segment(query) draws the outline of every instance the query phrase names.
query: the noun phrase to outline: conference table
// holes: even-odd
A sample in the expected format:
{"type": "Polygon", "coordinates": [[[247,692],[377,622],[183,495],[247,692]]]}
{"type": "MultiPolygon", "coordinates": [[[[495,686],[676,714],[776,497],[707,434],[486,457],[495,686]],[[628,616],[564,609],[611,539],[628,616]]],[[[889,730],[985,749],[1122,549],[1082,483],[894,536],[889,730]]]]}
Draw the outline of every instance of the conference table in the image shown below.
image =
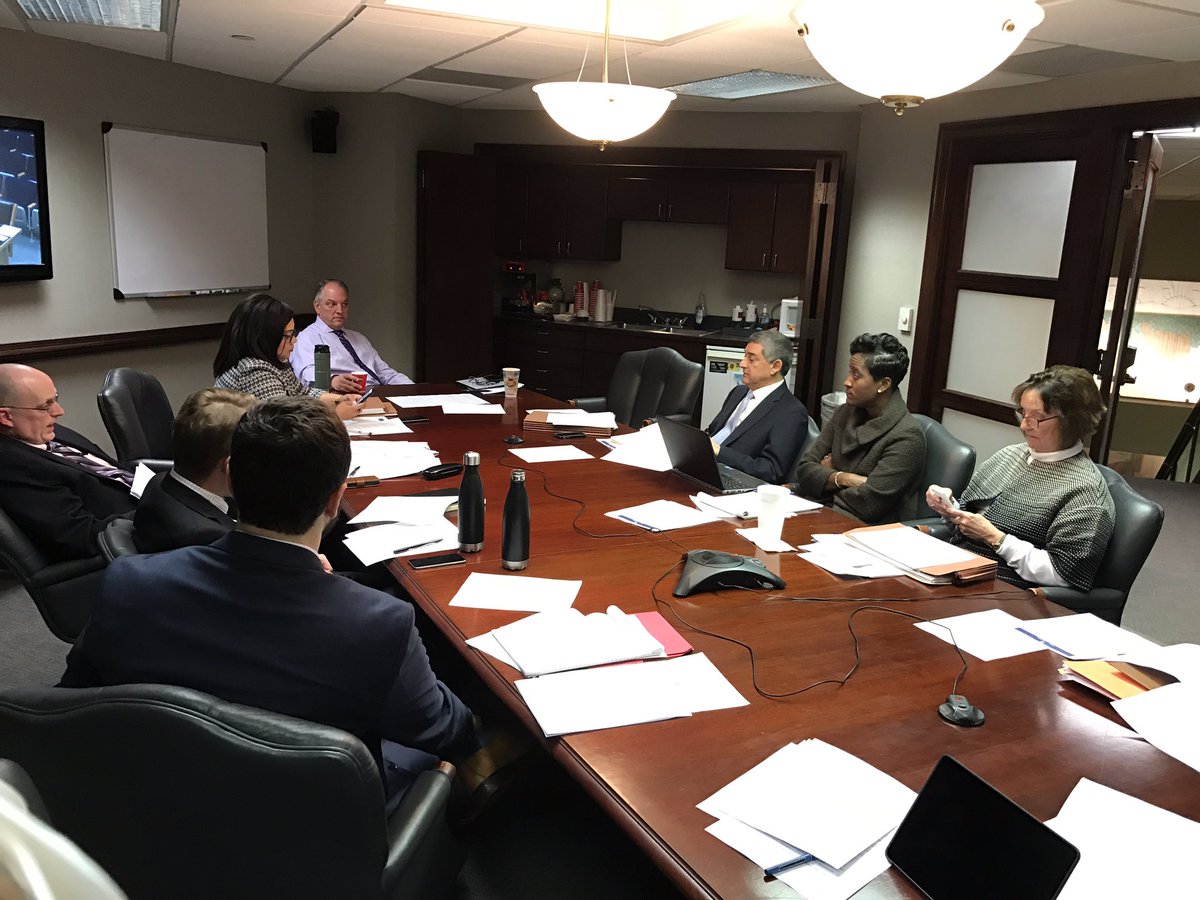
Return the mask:
{"type": "MultiPolygon", "coordinates": [[[[972,657],[958,689],[987,714],[983,727],[963,728],[944,722],[937,713],[963,663],[952,645],[915,627],[911,618],[864,608],[852,621],[862,657],[852,679],[792,693],[815,683],[843,678],[856,661],[849,615],[868,605],[930,619],[999,607],[1022,620],[1066,614],[1070,611],[997,580],[969,586],[928,586],[907,578],[849,579],[831,575],[791,553],[766,553],[735,532],[746,524],[728,520],[656,534],[605,516],[606,512],[664,497],[688,505],[697,486],[680,476],[602,461],[607,450],[591,437],[573,442],[595,459],[525,465],[502,439],[519,434],[522,448],[563,445],[553,435],[521,430],[526,411],[567,405],[523,389],[517,398],[486,398],[504,406],[504,415],[445,415],[439,407],[401,410],[403,414],[429,417],[401,438],[428,441],[446,463],[460,461],[465,450],[479,451],[486,503],[484,547],[462,566],[416,572],[401,558],[388,563],[396,579],[473,669],[558,762],[682,892],[689,897],[788,897],[796,894],[704,830],[713,820],[695,805],[790,741],[818,738],[854,754],[918,791],[941,754],[950,754],[1041,820],[1053,817],[1082,776],[1191,818],[1200,820],[1200,774],[1126,732],[1104,699],[1058,676],[1059,656],[1045,651],[985,663],[972,657]],[[532,524],[529,569],[512,577],[583,579],[575,607],[586,614],[615,605],[627,613],[657,610],[738,689],[750,705],[668,720],[546,739],[513,684],[521,674],[463,642],[527,614],[447,605],[471,572],[500,574],[501,513],[513,467],[526,470],[532,524]],[[783,591],[726,590],[678,599],[671,596],[687,550],[719,550],[757,557],[787,582],[783,591]]],[[[841,532],[860,523],[826,508],[786,519],[782,538],[795,547],[809,542],[813,533],[841,532]]],[[[377,495],[413,494],[456,484],[455,480],[429,482],[416,475],[346,492],[343,511],[356,515],[377,495]]],[[[861,890],[859,897],[919,897],[919,891],[890,869],[861,890]]],[[[457,392],[457,384],[386,387],[380,395],[457,392]]]]}

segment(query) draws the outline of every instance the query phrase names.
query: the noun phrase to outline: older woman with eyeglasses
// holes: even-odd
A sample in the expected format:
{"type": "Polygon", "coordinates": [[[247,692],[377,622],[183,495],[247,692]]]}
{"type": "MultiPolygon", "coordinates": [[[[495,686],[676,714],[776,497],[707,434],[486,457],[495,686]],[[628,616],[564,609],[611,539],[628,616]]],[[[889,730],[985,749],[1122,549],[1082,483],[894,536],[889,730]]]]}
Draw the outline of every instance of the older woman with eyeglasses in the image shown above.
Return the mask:
{"type": "Polygon", "coordinates": [[[356,416],[361,408],[360,396],[352,394],[345,395],[305,387],[294,374],[289,361],[296,337],[294,313],[290,306],[268,294],[260,292],[251,295],[234,309],[229,318],[213,363],[215,386],[252,394],[260,400],[291,396],[312,396],[331,406],[340,418],[347,419],[356,416]]]}
{"type": "Polygon", "coordinates": [[[945,490],[932,485],[926,497],[929,506],[957,527],[955,542],[999,562],[999,578],[1023,586],[1069,586],[1083,591],[1090,590],[1113,531],[1114,505],[1102,474],[1085,453],[1083,443],[1097,428],[1106,409],[1091,374],[1081,368],[1057,365],[1032,375],[1012,391],[1016,417],[1026,441],[1000,450],[980,465],[960,499],[961,509],[944,501],[945,490]]]}

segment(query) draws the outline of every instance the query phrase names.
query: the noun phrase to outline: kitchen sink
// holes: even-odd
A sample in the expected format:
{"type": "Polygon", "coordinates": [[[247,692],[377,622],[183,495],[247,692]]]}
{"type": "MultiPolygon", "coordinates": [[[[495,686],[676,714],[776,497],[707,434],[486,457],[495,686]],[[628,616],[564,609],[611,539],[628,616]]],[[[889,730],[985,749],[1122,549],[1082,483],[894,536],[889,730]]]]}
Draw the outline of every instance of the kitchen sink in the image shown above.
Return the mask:
{"type": "Polygon", "coordinates": [[[614,323],[613,327],[617,329],[646,333],[661,334],[668,334],[684,336],[702,337],[718,333],[719,330],[653,324],[633,323],[614,323]]]}

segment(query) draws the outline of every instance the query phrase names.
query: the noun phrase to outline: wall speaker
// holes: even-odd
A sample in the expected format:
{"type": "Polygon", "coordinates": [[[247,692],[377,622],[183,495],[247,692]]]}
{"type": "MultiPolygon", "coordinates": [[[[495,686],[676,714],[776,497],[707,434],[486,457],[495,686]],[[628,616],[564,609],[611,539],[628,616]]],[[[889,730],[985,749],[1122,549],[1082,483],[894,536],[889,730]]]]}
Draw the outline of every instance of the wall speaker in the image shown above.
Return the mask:
{"type": "Polygon", "coordinates": [[[339,120],[339,115],[337,111],[331,109],[315,110],[310,121],[312,149],[313,153],[337,153],[337,128],[339,120]]]}

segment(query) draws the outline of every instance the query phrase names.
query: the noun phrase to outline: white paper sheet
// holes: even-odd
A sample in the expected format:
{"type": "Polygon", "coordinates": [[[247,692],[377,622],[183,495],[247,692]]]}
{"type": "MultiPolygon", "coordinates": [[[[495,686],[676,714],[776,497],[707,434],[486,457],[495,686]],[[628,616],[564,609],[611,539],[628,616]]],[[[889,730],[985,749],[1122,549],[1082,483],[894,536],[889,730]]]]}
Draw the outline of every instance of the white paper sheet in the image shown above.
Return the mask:
{"type": "Polygon", "coordinates": [[[672,469],[672,465],[660,432],[656,422],[635,432],[610,438],[605,443],[613,445],[613,449],[602,458],[606,461],[656,471],[664,472],[672,469]]]}
{"type": "Polygon", "coordinates": [[[1200,682],[1200,645],[1185,643],[1135,651],[1127,655],[1113,658],[1121,661],[1153,668],[1173,676],[1183,682],[1200,682]]]}
{"type": "Polygon", "coordinates": [[[800,557],[808,562],[834,574],[846,576],[869,578],[894,577],[904,575],[904,571],[881,560],[877,557],[849,544],[840,535],[826,536],[813,535],[814,538],[823,537],[827,539],[800,547],[800,557]],[[827,538],[840,538],[835,541],[827,538]]]}
{"type": "Polygon", "coordinates": [[[1081,854],[1080,860],[1059,896],[1059,900],[1095,900],[1099,898],[1161,898],[1194,896],[1200,872],[1196,851],[1200,844],[1200,824],[1090,780],[1082,778],[1069,795],[1058,816],[1045,823],[1076,846],[1081,854]]]}
{"type": "Polygon", "coordinates": [[[591,412],[575,409],[570,411],[558,410],[551,411],[547,416],[549,424],[557,426],[589,427],[615,429],[617,425],[614,412],[591,412]]]}
{"type": "Polygon", "coordinates": [[[136,499],[140,499],[148,483],[156,473],[143,462],[139,462],[135,468],[133,482],[130,488],[130,495],[136,499]]]}
{"type": "Polygon", "coordinates": [[[842,868],[899,824],[916,796],[915,792],[866,762],[823,741],[812,739],[784,748],[709,798],[722,816],[730,816],[812,854],[833,868],[842,868]]]}
{"type": "Polygon", "coordinates": [[[467,404],[456,402],[454,403],[443,403],[442,412],[447,415],[482,414],[502,415],[505,411],[503,405],[491,403],[477,404],[467,404]]]}
{"type": "Polygon", "coordinates": [[[584,614],[573,608],[551,610],[533,615],[493,630],[491,634],[526,677],[535,677],[552,673],[636,659],[663,658],[666,654],[661,643],[654,639],[636,617],[626,615],[615,606],[610,606],[606,613],[584,614]]]}
{"type": "Polygon", "coordinates": [[[1021,623],[1021,629],[1053,650],[1070,659],[1105,659],[1122,654],[1138,652],[1152,652],[1158,648],[1158,644],[1088,613],[1074,615],[1028,620],[1021,623]]]}
{"type": "Polygon", "coordinates": [[[468,404],[472,405],[487,404],[486,400],[474,394],[473,393],[451,393],[403,396],[392,396],[387,399],[396,407],[405,409],[441,406],[448,404],[468,404]]]}
{"type": "Polygon", "coordinates": [[[537,447],[518,449],[510,449],[510,452],[517,456],[525,462],[531,464],[560,461],[587,459],[594,459],[593,455],[572,444],[561,446],[537,447]]]}
{"type": "Polygon", "coordinates": [[[760,537],[758,527],[753,527],[736,530],[738,535],[751,542],[761,549],[768,552],[786,552],[796,550],[793,546],[780,539],[771,539],[760,537]]]}
{"type": "Polygon", "coordinates": [[[989,661],[1048,649],[1046,645],[1018,630],[1025,622],[998,608],[961,615],[914,623],[916,627],[948,643],[956,643],[960,650],[984,661],[989,661]],[[953,636],[946,629],[952,629],[953,636]]]}
{"type": "Polygon", "coordinates": [[[522,575],[502,575],[472,572],[448,605],[473,608],[516,611],[541,612],[547,610],[572,607],[582,584],[581,580],[548,579],[522,575]]]}
{"type": "MultiPolygon", "coordinates": [[[[727,516],[744,519],[758,517],[760,502],[756,492],[751,491],[735,494],[716,496],[701,492],[690,498],[698,508],[708,511],[717,511],[727,516]]],[[[785,517],[791,517],[798,513],[822,508],[820,504],[794,495],[779,498],[785,517]]]]}
{"type": "Polygon", "coordinates": [[[453,495],[429,496],[383,496],[375,499],[359,514],[348,520],[348,524],[355,525],[366,523],[384,523],[414,525],[434,523],[444,519],[448,507],[457,501],[457,496],[453,495]]]}
{"type": "Polygon", "coordinates": [[[605,516],[639,526],[649,531],[665,531],[689,527],[718,521],[721,517],[710,511],[702,511],[670,500],[657,500],[646,503],[609,512],[605,516]]]}
{"type": "Polygon", "coordinates": [[[964,549],[921,532],[914,528],[900,527],[847,535],[847,539],[862,545],[887,558],[914,569],[967,562],[976,556],[964,549]]]}
{"type": "Polygon", "coordinates": [[[429,448],[427,442],[358,440],[351,442],[351,475],[373,475],[381,479],[400,477],[415,474],[431,466],[441,464],[437,454],[429,448]]]}
{"type": "Polygon", "coordinates": [[[453,550],[457,550],[459,545],[457,527],[444,518],[436,522],[417,525],[387,524],[360,529],[347,535],[343,542],[365,566],[400,556],[408,556],[453,550]]]}
{"type": "Polygon", "coordinates": [[[376,435],[405,434],[412,433],[412,429],[397,417],[373,416],[359,416],[345,422],[347,432],[353,437],[359,437],[376,435]]]}
{"type": "Polygon", "coordinates": [[[1200,682],[1179,682],[1150,690],[1140,694],[1113,702],[1112,707],[1142,737],[1157,748],[1200,772],[1200,712],[1200,682]]]}
{"type": "Polygon", "coordinates": [[[466,644],[492,657],[518,671],[519,667],[494,637],[494,632],[488,632],[474,637],[465,639],[466,644]]]}

